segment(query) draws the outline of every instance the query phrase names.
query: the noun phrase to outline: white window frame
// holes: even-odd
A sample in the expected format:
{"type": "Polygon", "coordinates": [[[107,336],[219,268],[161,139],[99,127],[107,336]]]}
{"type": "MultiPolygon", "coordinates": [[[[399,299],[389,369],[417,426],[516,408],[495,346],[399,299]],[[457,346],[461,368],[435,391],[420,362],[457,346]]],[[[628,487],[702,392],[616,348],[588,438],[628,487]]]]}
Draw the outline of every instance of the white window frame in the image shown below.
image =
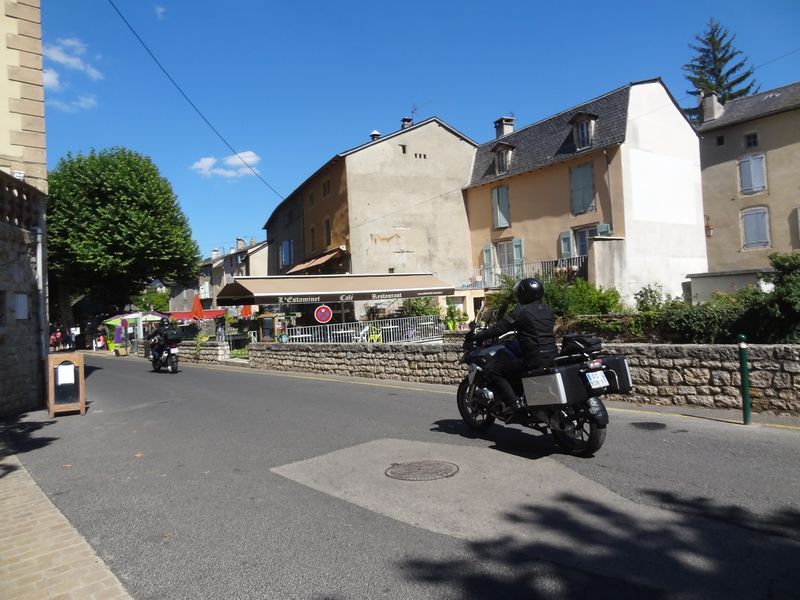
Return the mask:
{"type": "Polygon", "coordinates": [[[737,175],[739,191],[740,195],[746,196],[765,192],[768,188],[766,162],[766,157],[764,153],[752,153],[742,156],[737,162],[737,175]],[[755,172],[753,166],[753,160],[757,158],[761,158],[761,176],[763,185],[759,188],[753,185],[753,176],[755,172]],[[742,169],[744,163],[747,163],[751,184],[751,188],[746,188],[742,179],[742,169]]]}
{"type": "Polygon", "coordinates": [[[579,150],[586,148],[591,147],[594,133],[594,119],[585,119],[575,123],[573,132],[576,149],[579,150]]]}
{"type": "Polygon", "coordinates": [[[769,208],[766,206],[755,206],[742,209],[740,213],[742,248],[743,251],[754,250],[758,250],[771,247],[769,208]],[[745,217],[751,215],[755,215],[760,214],[764,216],[764,220],[763,225],[764,229],[763,234],[763,239],[748,242],[747,237],[747,230],[745,222],[745,217]]]}
{"type": "Polygon", "coordinates": [[[495,151],[495,156],[496,174],[498,175],[507,173],[509,171],[512,152],[509,148],[503,148],[495,151]]]}
{"type": "Polygon", "coordinates": [[[750,131],[743,134],[742,140],[743,148],[747,150],[759,147],[760,142],[759,135],[757,131],[750,131]],[[748,136],[755,136],[755,143],[751,145],[748,145],[748,136]]]}
{"type": "Polygon", "coordinates": [[[289,266],[293,264],[293,239],[282,240],[279,251],[279,256],[280,268],[284,268],[289,266]]]}

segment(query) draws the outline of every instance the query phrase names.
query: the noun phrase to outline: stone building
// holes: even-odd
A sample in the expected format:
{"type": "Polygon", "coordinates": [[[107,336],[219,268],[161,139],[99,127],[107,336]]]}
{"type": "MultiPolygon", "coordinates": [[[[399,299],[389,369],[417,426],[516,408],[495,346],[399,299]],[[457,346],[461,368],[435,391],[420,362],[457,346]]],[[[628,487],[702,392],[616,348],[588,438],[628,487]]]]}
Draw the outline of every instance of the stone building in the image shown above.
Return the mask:
{"type": "Polygon", "coordinates": [[[0,11],[0,354],[0,414],[14,414],[41,407],[46,373],[44,366],[47,358],[45,305],[46,291],[46,254],[44,230],[45,194],[47,190],[46,169],[40,4],[39,0],[5,0],[0,11]]]}

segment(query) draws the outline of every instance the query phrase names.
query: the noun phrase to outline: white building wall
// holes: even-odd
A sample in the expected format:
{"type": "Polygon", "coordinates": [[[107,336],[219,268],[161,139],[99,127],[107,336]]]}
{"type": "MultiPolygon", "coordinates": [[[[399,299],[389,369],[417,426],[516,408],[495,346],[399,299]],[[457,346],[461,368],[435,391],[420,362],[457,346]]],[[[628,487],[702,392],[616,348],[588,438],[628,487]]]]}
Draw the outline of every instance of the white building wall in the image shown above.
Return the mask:
{"type": "Polygon", "coordinates": [[[707,268],[699,147],[697,136],[660,82],[631,86],[626,140],[622,147],[625,230],[625,274],[617,287],[627,303],[632,303],[635,292],[648,285],[659,285],[671,296],[682,296],[682,285],[688,273],[705,272],[707,268]]]}
{"type": "Polygon", "coordinates": [[[469,231],[463,197],[461,190],[469,179],[475,147],[434,121],[375,144],[346,157],[352,269],[354,273],[416,272],[467,270],[472,268],[469,231]]]}

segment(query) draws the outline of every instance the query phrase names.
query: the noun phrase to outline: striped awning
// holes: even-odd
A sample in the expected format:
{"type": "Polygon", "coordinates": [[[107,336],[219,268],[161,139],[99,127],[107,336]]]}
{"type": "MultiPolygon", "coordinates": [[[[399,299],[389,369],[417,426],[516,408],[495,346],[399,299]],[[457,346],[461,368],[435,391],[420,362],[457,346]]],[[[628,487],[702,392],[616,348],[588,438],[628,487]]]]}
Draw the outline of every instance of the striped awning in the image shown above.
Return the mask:
{"type": "Polygon", "coordinates": [[[452,295],[455,291],[453,286],[428,274],[410,273],[405,274],[333,275],[310,275],[251,277],[237,277],[234,282],[223,287],[217,296],[217,304],[225,306],[248,304],[292,304],[359,301],[364,300],[375,301],[452,295]]]}

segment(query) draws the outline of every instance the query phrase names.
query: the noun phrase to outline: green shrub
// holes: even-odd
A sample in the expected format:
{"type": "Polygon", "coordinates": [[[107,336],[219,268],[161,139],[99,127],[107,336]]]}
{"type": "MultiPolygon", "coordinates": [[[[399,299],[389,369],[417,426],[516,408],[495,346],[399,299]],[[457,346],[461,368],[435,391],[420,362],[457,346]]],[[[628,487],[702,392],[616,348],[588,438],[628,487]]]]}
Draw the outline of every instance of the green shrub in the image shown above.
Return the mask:
{"type": "Polygon", "coordinates": [[[403,307],[402,311],[405,316],[441,316],[440,307],[430,298],[412,298],[403,301],[403,307]]]}

